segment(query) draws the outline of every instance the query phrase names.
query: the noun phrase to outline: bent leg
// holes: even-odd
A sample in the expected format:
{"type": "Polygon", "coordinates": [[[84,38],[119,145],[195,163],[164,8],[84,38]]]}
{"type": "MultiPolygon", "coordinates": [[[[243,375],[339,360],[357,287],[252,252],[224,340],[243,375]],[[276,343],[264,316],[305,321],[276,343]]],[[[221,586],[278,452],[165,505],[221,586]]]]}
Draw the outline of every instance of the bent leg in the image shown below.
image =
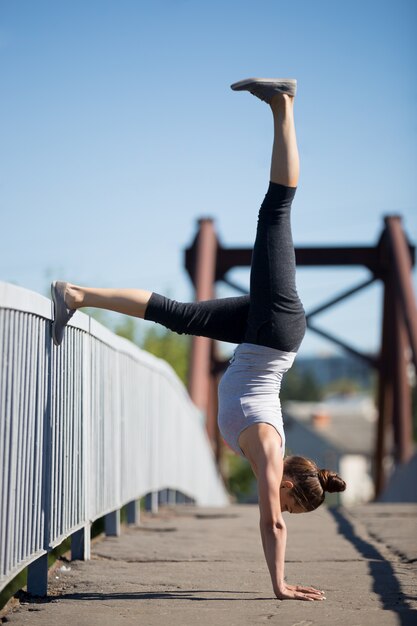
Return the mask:
{"type": "Polygon", "coordinates": [[[184,334],[208,337],[212,339],[233,343],[241,343],[245,336],[249,306],[249,296],[243,296],[196,302],[183,303],[172,300],[153,292],[146,311],[145,319],[158,323],[179,334],[184,334]]]}

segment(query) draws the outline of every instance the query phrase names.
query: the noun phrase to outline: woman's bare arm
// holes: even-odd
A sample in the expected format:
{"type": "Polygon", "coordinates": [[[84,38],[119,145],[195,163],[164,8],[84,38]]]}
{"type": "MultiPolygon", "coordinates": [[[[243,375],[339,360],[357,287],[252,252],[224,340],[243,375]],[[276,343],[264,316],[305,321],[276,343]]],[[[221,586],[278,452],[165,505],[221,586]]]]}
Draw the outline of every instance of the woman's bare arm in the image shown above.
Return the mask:
{"type": "Polygon", "coordinates": [[[284,572],[285,566],[285,555],[287,535],[287,529],[281,512],[280,501],[280,485],[283,473],[283,458],[272,461],[266,457],[257,465],[258,479],[258,491],[260,514],[260,530],[265,557],[270,574],[274,592],[278,598],[285,588],[284,572]]]}
{"type": "Polygon", "coordinates": [[[281,510],[280,492],[284,466],[281,450],[281,440],[276,430],[268,424],[258,424],[248,428],[240,443],[247,457],[258,480],[258,491],[260,515],[260,531],[264,553],[270,574],[273,590],[278,599],[295,599],[307,601],[320,600],[325,599],[322,592],[310,587],[288,585],[285,581],[285,557],[287,534],[287,530],[281,510]]]}

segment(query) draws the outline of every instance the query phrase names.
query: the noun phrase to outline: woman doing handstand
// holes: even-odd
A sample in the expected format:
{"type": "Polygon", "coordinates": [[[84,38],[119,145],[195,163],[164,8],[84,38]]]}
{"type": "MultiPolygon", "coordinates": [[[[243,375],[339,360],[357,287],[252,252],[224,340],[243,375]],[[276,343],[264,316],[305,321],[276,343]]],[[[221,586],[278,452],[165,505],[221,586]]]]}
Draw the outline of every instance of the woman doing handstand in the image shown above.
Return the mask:
{"type": "Polygon", "coordinates": [[[314,462],[299,456],[284,457],[285,439],[279,395],[282,376],[291,367],[305,332],[305,314],[295,286],[295,257],[291,231],[290,212],[299,176],[299,160],[294,123],[293,106],[297,81],[290,79],[247,79],[231,85],[233,90],[247,90],[270,105],[274,122],[274,137],[269,188],[260,209],[251,268],[250,295],[195,303],[180,303],[146,290],[86,288],[56,281],[52,286],[52,296],[55,307],[55,320],[53,324],[53,340],[57,346],[62,342],[65,326],[76,309],[87,307],[102,308],[154,321],[176,332],[202,336],[239,344],[219,386],[219,427],[223,437],[235,452],[247,458],[258,481],[261,535],[263,547],[275,594],[279,599],[324,600],[323,592],[310,587],[288,585],[284,577],[284,563],[287,533],[282,512],[299,513],[312,511],[322,504],[326,492],[344,491],[345,482],[334,472],[318,469],[314,462]]]}

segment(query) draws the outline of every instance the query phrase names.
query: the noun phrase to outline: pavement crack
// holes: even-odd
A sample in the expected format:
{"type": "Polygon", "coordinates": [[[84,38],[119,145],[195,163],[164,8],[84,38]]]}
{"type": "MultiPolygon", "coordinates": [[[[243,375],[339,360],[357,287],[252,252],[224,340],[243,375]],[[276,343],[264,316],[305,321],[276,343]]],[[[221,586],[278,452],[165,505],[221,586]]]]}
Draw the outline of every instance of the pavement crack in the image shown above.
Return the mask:
{"type": "Polygon", "coordinates": [[[95,560],[107,560],[116,562],[131,563],[198,563],[227,562],[227,559],[198,559],[194,558],[184,559],[169,559],[147,558],[122,558],[114,557],[109,555],[95,554],[94,557],[95,560]]]}
{"type": "Polygon", "coordinates": [[[213,519],[234,519],[238,517],[238,515],[234,513],[216,513],[208,514],[202,513],[198,513],[194,515],[196,519],[208,519],[206,520],[213,519]]]}
{"type": "Polygon", "coordinates": [[[139,526],[134,530],[137,532],[150,532],[161,533],[174,532],[178,531],[178,527],[151,527],[139,526]]]}
{"type": "MultiPolygon", "coordinates": [[[[321,563],[333,563],[337,562],[342,563],[347,563],[364,562],[365,558],[350,558],[346,559],[318,559],[314,562],[321,563]]],[[[298,560],[286,559],[286,563],[297,563],[302,564],[306,562],[305,560],[298,560]]],[[[370,558],[365,560],[368,562],[381,562],[385,559],[370,558]]]]}

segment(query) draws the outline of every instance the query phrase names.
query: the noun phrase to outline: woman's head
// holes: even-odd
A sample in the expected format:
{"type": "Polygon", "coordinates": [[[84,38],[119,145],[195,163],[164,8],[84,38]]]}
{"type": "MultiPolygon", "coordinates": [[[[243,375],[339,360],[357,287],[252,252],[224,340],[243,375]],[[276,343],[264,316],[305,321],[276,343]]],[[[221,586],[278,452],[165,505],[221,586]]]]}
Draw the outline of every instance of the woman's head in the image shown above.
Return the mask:
{"type": "Polygon", "coordinates": [[[340,492],[346,490],[346,484],[336,473],[326,469],[319,469],[313,461],[304,457],[298,456],[290,456],[285,458],[284,465],[282,488],[287,490],[284,497],[285,503],[290,498],[294,505],[294,512],[309,512],[314,510],[322,504],[325,498],[325,492],[340,492]]]}

